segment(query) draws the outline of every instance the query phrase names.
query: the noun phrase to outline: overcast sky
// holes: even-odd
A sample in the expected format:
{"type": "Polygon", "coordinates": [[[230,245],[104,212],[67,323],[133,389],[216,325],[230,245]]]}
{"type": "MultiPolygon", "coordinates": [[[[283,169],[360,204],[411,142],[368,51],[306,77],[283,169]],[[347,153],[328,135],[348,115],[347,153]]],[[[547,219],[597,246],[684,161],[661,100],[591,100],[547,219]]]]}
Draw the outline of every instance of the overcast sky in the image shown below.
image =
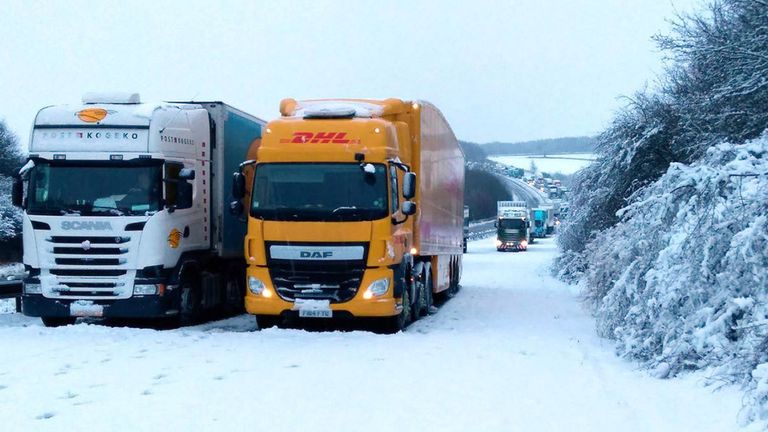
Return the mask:
{"type": "Polygon", "coordinates": [[[700,6],[697,0],[648,0],[382,1],[153,1],[70,1],[44,2],[5,0],[0,17],[0,116],[21,139],[24,149],[36,110],[46,105],[78,102],[86,91],[138,91],[144,100],[221,100],[267,120],[276,117],[280,100],[285,97],[304,98],[339,97],[427,99],[442,110],[459,138],[476,142],[511,141],[594,134],[606,125],[614,111],[624,103],[618,96],[632,94],[662,70],[662,60],[650,36],[669,29],[667,21],[676,11],[684,12],[700,6]]]}

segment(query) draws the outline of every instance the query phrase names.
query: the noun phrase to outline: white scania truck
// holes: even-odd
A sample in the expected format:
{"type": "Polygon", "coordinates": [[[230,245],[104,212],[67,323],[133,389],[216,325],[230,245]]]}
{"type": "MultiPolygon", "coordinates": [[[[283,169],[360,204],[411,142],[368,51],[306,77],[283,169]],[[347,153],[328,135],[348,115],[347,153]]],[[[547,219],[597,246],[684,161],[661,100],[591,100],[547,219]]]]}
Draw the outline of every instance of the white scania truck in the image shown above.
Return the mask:
{"type": "Polygon", "coordinates": [[[40,317],[47,326],[73,324],[77,317],[171,318],[183,325],[194,321],[205,311],[224,309],[235,310],[242,308],[244,292],[243,240],[247,226],[228,211],[230,175],[248,157],[249,148],[257,148],[265,122],[220,102],[183,102],[141,103],[138,94],[86,94],[82,104],[51,106],[41,109],[34,120],[27,164],[22,168],[14,186],[14,203],[23,208],[23,261],[28,274],[24,282],[22,305],[24,315],[40,317]]]}

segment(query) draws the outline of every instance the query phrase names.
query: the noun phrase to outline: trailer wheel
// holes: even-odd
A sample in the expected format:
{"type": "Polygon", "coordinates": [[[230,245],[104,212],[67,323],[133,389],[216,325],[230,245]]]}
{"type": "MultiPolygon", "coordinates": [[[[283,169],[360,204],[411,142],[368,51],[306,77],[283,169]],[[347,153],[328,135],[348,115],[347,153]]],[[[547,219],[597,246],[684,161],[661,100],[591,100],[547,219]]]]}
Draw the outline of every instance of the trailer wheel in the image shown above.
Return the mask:
{"type": "Polygon", "coordinates": [[[277,327],[281,324],[282,320],[282,316],[268,315],[256,315],[255,318],[257,326],[257,330],[261,330],[273,327],[277,327]]]}
{"type": "Polygon", "coordinates": [[[43,323],[47,327],[57,327],[76,324],[76,317],[42,317],[41,319],[43,323]]]}

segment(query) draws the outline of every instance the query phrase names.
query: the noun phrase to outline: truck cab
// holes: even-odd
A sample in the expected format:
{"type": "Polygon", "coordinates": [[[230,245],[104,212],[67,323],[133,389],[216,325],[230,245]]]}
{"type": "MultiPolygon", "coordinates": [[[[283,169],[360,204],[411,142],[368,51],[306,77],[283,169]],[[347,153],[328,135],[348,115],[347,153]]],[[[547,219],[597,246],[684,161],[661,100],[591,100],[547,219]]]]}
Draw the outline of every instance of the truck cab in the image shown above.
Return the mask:
{"type": "Polygon", "coordinates": [[[509,210],[499,215],[495,224],[497,231],[497,236],[496,245],[497,251],[526,251],[531,240],[530,231],[530,223],[524,210],[509,210]]]}
{"type": "Polygon", "coordinates": [[[22,301],[24,315],[41,317],[46,325],[72,324],[77,317],[160,318],[190,318],[202,309],[223,305],[240,306],[245,291],[238,277],[224,278],[227,273],[244,273],[240,248],[245,229],[234,217],[222,216],[223,201],[223,175],[227,164],[242,160],[254,139],[260,138],[260,122],[242,113],[248,124],[239,142],[223,140],[226,129],[236,123],[220,116],[226,109],[222,103],[141,103],[138,94],[88,94],[82,104],[49,106],[40,110],[35,119],[30,144],[29,159],[16,180],[13,201],[23,209],[23,261],[28,274],[24,282],[22,301]]]}
{"type": "Polygon", "coordinates": [[[259,328],[272,326],[291,318],[378,318],[387,328],[397,332],[431,309],[432,296],[454,291],[458,286],[462,250],[463,156],[456,140],[439,111],[426,102],[408,102],[397,99],[296,101],[288,98],[281,103],[281,117],[269,123],[255,160],[246,161],[234,180],[235,199],[245,197],[246,178],[251,175],[252,195],[247,207],[248,231],[245,243],[248,290],[245,301],[246,311],[255,315],[259,328]]]}
{"type": "Polygon", "coordinates": [[[532,230],[533,230],[532,235],[537,238],[542,238],[546,237],[547,233],[547,223],[548,213],[546,209],[542,208],[535,208],[531,210],[531,218],[533,223],[532,230]]]}

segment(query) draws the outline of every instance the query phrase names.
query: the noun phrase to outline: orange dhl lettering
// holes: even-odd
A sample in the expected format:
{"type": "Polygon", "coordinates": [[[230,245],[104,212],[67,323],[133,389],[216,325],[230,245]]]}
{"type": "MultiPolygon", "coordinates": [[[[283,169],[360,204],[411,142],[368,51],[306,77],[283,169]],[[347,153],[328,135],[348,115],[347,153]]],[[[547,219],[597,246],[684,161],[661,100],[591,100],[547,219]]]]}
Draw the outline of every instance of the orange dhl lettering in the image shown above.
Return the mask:
{"type": "Polygon", "coordinates": [[[285,138],[280,140],[281,143],[324,143],[347,144],[359,144],[361,140],[349,139],[346,138],[347,132],[294,132],[292,138],[285,138]]]}

